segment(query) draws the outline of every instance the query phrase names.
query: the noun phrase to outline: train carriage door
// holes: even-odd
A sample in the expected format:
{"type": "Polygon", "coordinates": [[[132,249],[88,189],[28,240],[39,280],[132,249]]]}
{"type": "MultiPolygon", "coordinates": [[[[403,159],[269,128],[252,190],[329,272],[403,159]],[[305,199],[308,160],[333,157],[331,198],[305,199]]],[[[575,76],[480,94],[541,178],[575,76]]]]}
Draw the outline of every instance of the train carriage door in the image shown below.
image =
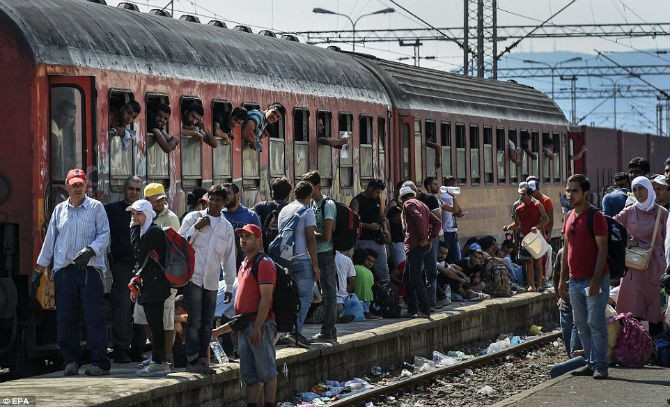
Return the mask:
{"type": "Polygon", "coordinates": [[[95,123],[95,77],[52,76],[48,79],[50,84],[49,127],[49,183],[46,191],[45,220],[48,219],[54,207],[59,203],[67,199],[68,195],[64,187],[66,175],[70,169],[81,168],[86,172],[88,179],[88,187],[89,193],[96,191],[97,187],[96,155],[94,154],[95,138],[93,134],[95,123]]]}
{"type": "Polygon", "coordinates": [[[399,176],[402,181],[412,180],[412,164],[414,156],[413,155],[412,140],[414,124],[414,118],[410,116],[400,116],[400,144],[399,155],[397,158],[402,165],[400,168],[401,170],[399,176]]]}

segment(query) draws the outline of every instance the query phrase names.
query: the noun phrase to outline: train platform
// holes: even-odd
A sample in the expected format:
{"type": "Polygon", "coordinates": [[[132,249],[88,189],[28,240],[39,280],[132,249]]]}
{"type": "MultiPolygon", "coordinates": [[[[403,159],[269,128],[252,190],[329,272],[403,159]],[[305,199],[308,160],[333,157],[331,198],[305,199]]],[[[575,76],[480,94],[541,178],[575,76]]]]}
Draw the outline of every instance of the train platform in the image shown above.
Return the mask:
{"type": "MultiPolygon", "coordinates": [[[[393,367],[418,355],[429,356],[433,350],[447,351],[469,342],[492,338],[502,332],[526,332],[531,325],[557,325],[556,295],[550,291],[542,293],[521,293],[509,298],[496,298],[479,302],[458,302],[441,309],[429,319],[383,319],[337,325],[338,344],[314,345],[309,349],[279,347],[277,354],[279,376],[277,400],[291,400],[297,392],[304,391],[324,380],[346,380],[369,371],[371,366],[393,367]]],[[[135,364],[113,364],[111,376],[95,377],[77,376],[64,378],[61,371],[46,375],[0,383],[0,400],[27,397],[39,406],[232,406],[243,405],[244,390],[240,387],[239,364],[229,363],[222,366],[215,365],[217,373],[209,376],[186,373],[181,369],[163,378],[140,378],[135,375],[135,364]]],[[[305,325],[304,334],[308,337],[318,332],[319,325],[305,325]]]]}
{"type": "Polygon", "coordinates": [[[609,368],[609,380],[595,380],[591,377],[575,376],[569,373],[543,383],[533,388],[495,404],[494,407],[580,406],[606,406],[610,407],[649,406],[670,406],[670,369],[657,366],[646,366],[640,369],[609,368]]]}

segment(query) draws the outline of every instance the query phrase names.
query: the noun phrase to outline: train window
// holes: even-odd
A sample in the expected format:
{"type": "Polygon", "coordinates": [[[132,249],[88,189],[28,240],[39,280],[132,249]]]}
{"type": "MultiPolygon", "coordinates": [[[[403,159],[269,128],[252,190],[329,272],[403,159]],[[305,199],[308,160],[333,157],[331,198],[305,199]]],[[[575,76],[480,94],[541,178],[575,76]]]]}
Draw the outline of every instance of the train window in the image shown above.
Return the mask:
{"type": "Polygon", "coordinates": [[[441,143],[441,148],[442,176],[452,176],[451,155],[451,148],[452,144],[451,139],[451,124],[448,122],[442,122],[440,131],[441,143]]]}
{"type": "Polygon", "coordinates": [[[286,164],[285,155],[285,119],[283,114],[278,121],[269,128],[269,160],[270,178],[284,177],[286,173],[285,162],[286,164]]]}
{"type": "Polygon", "coordinates": [[[567,179],[567,177],[575,173],[574,170],[574,161],[572,158],[575,153],[574,146],[574,141],[572,138],[568,137],[568,142],[567,146],[568,150],[568,154],[563,156],[565,156],[568,163],[568,169],[569,173],[567,174],[565,178],[567,179]]]}
{"type": "Polygon", "coordinates": [[[232,170],[233,166],[232,141],[227,144],[225,142],[223,128],[227,128],[230,126],[225,122],[230,120],[230,116],[232,111],[232,104],[228,101],[215,100],[212,104],[212,129],[217,142],[217,147],[212,150],[212,171],[213,183],[220,184],[232,182],[232,170]]]}
{"type": "MultiPolygon", "coordinates": [[[[519,141],[517,137],[517,129],[508,129],[508,138],[510,143],[509,146],[511,148],[513,143],[515,152],[520,148],[519,141]]],[[[509,167],[510,181],[515,183],[518,182],[518,170],[519,168],[517,164],[511,160],[509,160],[509,167]]]]}
{"type": "Polygon", "coordinates": [[[523,150],[523,154],[520,177],[521,177],[523,182],[529,174],[529,165],[528,160],[530,160],[526,150],[530,150],[530,133],[526,130],[522,129],[520,132],[520,145],[523,150]]]}
{"type": "Polygon", "coordinates": [[[169,155],[164,152],[158,142],[157,137],[162,137],[161,141],[167,139],[161,134],[155,135],[158,133],[170,134],[169,120],[163,123],[158,121],[164,120],[166,114],[171,114],[168,97],[166,95],[152,94],[146,94],[146,123],[147,135],[146,139],[147,183],[162,183],[167,190],[169,187],[169,155]]]}
{"type": "Polygon", "coordinates": [[[379,161],[377,178],[381,178],[383,179],[387,178],[386,169],[385,155],[386,135],[386,120],[382,117],[378,117],[378,136],[379,142],[378,157],[379,161]]]}
{"type": "Polygon", "coordinates": [[[463,184],[467,182],[466,165],[466,136],[465,125],[457,123],[456,128],[456,176],[459,183],[463,184]]]}
{"type": "MultiPolygon", "coordinates": [[[[345,145],[340,151],[340,165],[339,174],[341,187],[349,187],[353,186],[353,157],[352,150],[349,145],[345,145]]],[[[353,115],[348,113],[340,113],[339,116],[338,126],[339,132],[339,138],[348,137],[352,143],[353,115]]]]}
{"type": "MultiPolygon", "coordinates": [[[[245,189],[255,189],[260,187],[260,154],[255,149],[250,147],[243,143],[242,154],[242,165],[243,187],[245,189]]],[[[256,109],[256,110],[260,110],[260,105],[253,103],[244,103],[243,106],[249,111],[256,109]]]]}
{"type": "Polygon", "coordinates": [[[417,185],[422,185],[423,179],[422,152],[423,136],[421,122],[421,118],[415,118],[414,123],[414,158],[415,176],[415,180],[417,185]]]}
{"type": "MultiPolygon", "coordinates": [[[[121,111],[125,104],[135,99],[134,98],[132,92],[117,90],[111,90],[109,94],[109,122],[108,131],[110,144],[109,149],[110,164],[109,168],[110,178],[110,190],[113,192],[122,192],[123,185],[127,177],[135,174],[135,161],[134,163],[136,145],[134,136],[136,131],[135,123],[126,123],[123,118],[124,116],[121,111]]],[[[129,117],[127,121],[132,120],[129,117]]]]}
{"type": "MultiPolygon", "coordinates": [[[[496,151],[497,170],[498,174],[497,178],[498,180],[498,184],[506,184],[506,156],[508,144],[505,140],[505,129],[497,126],[496,131],[496,151]]],[[[508,153],[513,153],[513,150],[508,153]]]]}
{"type": "Polygon", "coordinates": [[[360,181],[362,187],[366,187],[369,180],[373,178],[374,174],[373,155],[373,118],[369,116],[359,116],[359,149],[360,181]]]}
{"type": "MultiPolygon", "coordinates": [[[[202,185],[202,141],[198,138],[194,136],[187,136],[182,133],[180,142],[182,186],[184,190],[191,190],[202,185]]],[[[182,127],[188,126],[192,123],[186,123],[185,120],[190,120],[187,116],[192,109],[198,109],[194,106],[198,105],[202,108],[202,102],[199,98],[193,97],[182,96],[180,101],[181,123],[182,127]]]]}
{"type": "Polygon", "coordinates": [[[552,138],[553,143],[552,148],[552,154],[553,158],[552,162],[553,166],[553,178],[554,182],[559,183],[561,182],[561,160],[564,155],[560,155],[561,147],[560,137],[558,133],[553,133],[552,138]]]}
{"type": "Polygon", "coordinates": [[[537,131],[533,131],[531,137],[531,150],[534,154],[535,158],[531,157],[529,161],[530,167],[530,173],[541,178],[542,180],[542,176],[540,173],[540,168],[539,163],[541,159],[540,154],[540,147],[539,134],[537,131]]]}
{"type": "Polygon", "coordinates": [[[436,173],[436,167],[439,167],[437,160],[440,158],[437,153],[439,149],[439,145],[437,144],[436,133],[436,125],[434,121],[425,120],[426,138],[425,136],[426,144],[426,172],[427,176],[434,176],[436,173]]]}
{"type": "Polygon", "coordinates": [[[541,142],[541,152],[539,155],[542,161],[542,178],[543,182],[547,183],[551,182],[551,174],[553,158],[553,140],[548,132],[543,132],[541,136],[542,137],[541,142]]]}
{"type": "Polygon", "coordinates": [[[487,184],[493,184],[493,142],[492,127],[484,127],[483,132],[483,139],[484,170],[485,176],[484,182],[487,184]]]}
{"type": "MultiPolygon", "coordinates": [[[[319,143],[317,151],[317,168],[321,176],[321,185],[328,188],[331,184],[333,175],[332,166],[332,148],[328,145],[319,143]]],[[[327,111],[321,111],[317,111],[317,121],[316,125],[317,133],[317,137],[325,137],[330,138],[332,134],[332,113],[327,111]]],[[[298,176],[302,174],[295,174],[298,176]]]]}
{"type": "Polygon", "coordinates": [[[296,181],[296,183],[301,180],[302,175],[310,170],[309,153],[309,120],[310,114],[309,110],[302,108],[296,108],[293,112],[294,152],[294,174],[296,181]]]}
{"type": "Polygon", "coordinates": [[[404,121],[401,126],[401,143],[402,165],[402,180],[410,180],[411,176],[411,161],[410,154],[411,134],[411,130],[409,124],[404,121]]]}
{"type": "Polygon", "coordinates": [[[469,129],[470,149],[470,158],[471,168],[470,172],[472,185],[480,183],[480,150],[479,131],[479,127],[476,125],[470,125],[469,129]]]}
{"type": "Polygon", "coordinates": [[[51,90],[51,117],[50,130],[51,152],[51,181],[64,182],[68,171],[74,168],[80,168],[84,165],[82,159],[83,141],[82,130],[84,126],[82,113],[84,101],[80,89],[68,86],[54,86],[51,90]]]}

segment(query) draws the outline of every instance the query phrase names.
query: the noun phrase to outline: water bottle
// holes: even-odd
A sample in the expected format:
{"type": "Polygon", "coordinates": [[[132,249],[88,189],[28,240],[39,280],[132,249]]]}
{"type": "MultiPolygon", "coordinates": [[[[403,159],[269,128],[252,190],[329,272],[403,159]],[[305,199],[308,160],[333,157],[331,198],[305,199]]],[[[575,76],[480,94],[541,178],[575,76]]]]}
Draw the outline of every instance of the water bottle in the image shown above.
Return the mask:
{"type": "Polygon", "coordinates": [[[218,340],[215,339],[211,341],[210,345],[211,349],[215,356],[219,364],[221,365],[229,362],[229,360],[226,354],[218,340]]]}
{"type": "Polygon", "coordinates": [[[447,285],[445,289],[445,297],[451,301],[452,299],[452,293],[451,289],[449,285],[447,285]]]}

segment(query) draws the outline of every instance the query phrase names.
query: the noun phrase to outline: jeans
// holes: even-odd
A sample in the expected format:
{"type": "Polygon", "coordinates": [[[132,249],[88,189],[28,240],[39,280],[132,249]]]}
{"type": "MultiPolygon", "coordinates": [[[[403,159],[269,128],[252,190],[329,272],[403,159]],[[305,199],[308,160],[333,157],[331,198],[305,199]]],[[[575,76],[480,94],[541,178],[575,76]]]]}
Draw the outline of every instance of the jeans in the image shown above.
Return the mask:
{"type": "Polygon", "coordinates": [[[134,274],[134,264],[126,262],[114,262],[111,266],[111,271],[113,280],[110,294],[112,306],[112,337],[113,347],[115,352],[128,352],[130,345],[133,340],[133,323],[132,314],[133,304],[130,300],[130,292],[128,286],[130,280],[134,274]]]}
{"type": "Polygon", "coordinates": [[[83,313],[87,334],[87,344],[91,351],[92,365],[107,370],[112,366],[106,354],[107,346],[107,333],[104,319],[105,311],[104,289],[101,275],[95,268],[88,266],[84,269],[74,265],[69,265],[61,269],[57,270],[54,276],[54,282],[56,295],[57,341],[66,364],[72,362],[82,363],[80,339],[80,315],[83,313]]]}
{"type": "Polygon", "coordinates": [[[574,321],[572,308],[567,303],[564,310],[559,310],[559,317],[563,340],[568,358],[572,358],[572,353],[577,350],[581,350],[583,347],[574,321]]]}
{"type": "Polygon", "coordinates": [[[439,249],[439,238],[432,239],[430,250],[426,251],[423,261],[424,263],[424,268],[426,279],[426,289],[428,300],[431,306],[435,306],[436,302],[437,269],[437,257],[439,249]]]}
{"type": "Polygon", "coordinates": [[[297,316],[296,332],[301,334],[305,319],[313,298],[313,287],[314,283],[312,269],[312,264],[309,258],[292,259],[289,269],[291,275],[297,283],[300,295],[300,310],[297,316]]]}
{"type": "Polygon", "coordinates": [[[606,369],[608,365],[607,353],[608,349],[608,336],[605,313],[609,292],[610,280],[609,274],[602,277],[600,283],[601,293],[592,297],[587,296],[585,289],[588,289],[590,280],[586,279],[579,280],[571,279],[569,283],[569,294],[573,312],[574,322],[579,333],[579,337],[582,343],[585,354],[584,356],[591,368],[601,368],[606,369]]]}
{"type": "Polygon", "coordinates": [[[453,264],[461,260],[461,252],[459,244],[459,238],[457,232],[444,232],[443,238],[445,242],[449,244],[449,252],[446,260],[447,264],[453,264]]]}
{"type": "Polygon", "coordinates": [[[211,338],[211,331],[213,327],[214,311],[215,313],[217,291],[205,289],[190,282],[184,289],[184,299],[189,315],[185,330],[186,336],[186,353],[188,361],[192,362],[198,358],[203,358],[209,362],[208,355],[209,345],[211,338]]]}
{"type": "Polygon", "coordinates": [[[423,277],[423,259],[427,249],[419,245],[407,252],[407,265],[406,270],[403,276],[406,291],[407,307],[408,314],[413,314],[417,313],[417,298],[418,300],[418,307],[423,314],[430,314],[430,306],[426,290],[425,281],[423,277]]]}
{"type": "Polygon", "coordinates": [[[388,260],[386,248],[385,244],[380,244],[373,240],[359,240],[354,247],[358,248],[371,249],[377,253],[377,257],[372,270],[375,278],[375,282],[380,282],[384,285],[390,283],[390,277],[388,265],[388,260]]]}
{"type": "Polygon", "coordinates": [[[335,265],[335,256],[333,252],[322,252],[317,254],[320,273],[320,283],[322,291],[324,314],[324,320],[321,329],[321,334],[336,340],[337,334],[336,328],[337,312],[337,273],[335,265]]]}

